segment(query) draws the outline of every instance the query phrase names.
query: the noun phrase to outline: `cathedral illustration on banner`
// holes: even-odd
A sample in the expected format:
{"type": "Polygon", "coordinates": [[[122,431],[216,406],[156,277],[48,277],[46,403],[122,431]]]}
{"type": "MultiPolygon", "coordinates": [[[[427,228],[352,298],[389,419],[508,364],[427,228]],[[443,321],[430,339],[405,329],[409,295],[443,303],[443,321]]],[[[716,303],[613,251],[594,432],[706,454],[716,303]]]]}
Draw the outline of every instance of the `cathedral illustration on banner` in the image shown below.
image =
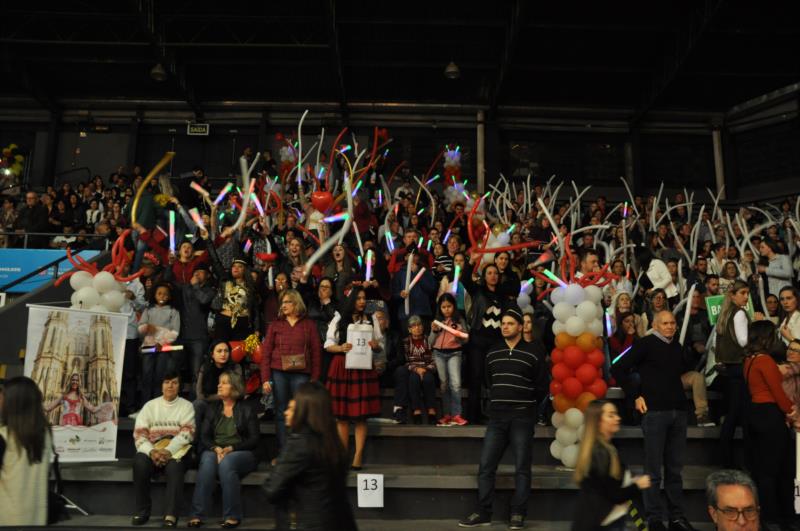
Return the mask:
{"type": "Polygon", "coordinates": [[[69,426],[90,426],[109,421],[114,421],[119,401],[116,378],[111,325],[109,316],[80,314],[62,311],[50,311],[47,317],[38,347],[31,377],[39,386],[42,391],[48,418],[52,425],[69,426]]]}

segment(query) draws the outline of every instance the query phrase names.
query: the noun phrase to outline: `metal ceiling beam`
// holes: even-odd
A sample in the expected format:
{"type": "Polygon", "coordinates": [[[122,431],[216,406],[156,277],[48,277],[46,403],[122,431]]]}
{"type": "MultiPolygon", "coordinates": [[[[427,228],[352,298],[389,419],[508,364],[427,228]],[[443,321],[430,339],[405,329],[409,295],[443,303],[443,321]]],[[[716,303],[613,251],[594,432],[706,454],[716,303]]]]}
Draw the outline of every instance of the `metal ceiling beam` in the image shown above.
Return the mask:
{"type": "MultiPolygon", "coordinates": [[[[166,48],[274,48],[281,49],[285,48],[310,49],[326,49],[330,45],[322,43],[266,43],[262,42],[248,43],[220,42],[170,42],[164,41],[159,44],[166,48]]],[[[153,45],[149,42],[137,41],[108,41],[45,39],[0,38],[0,43],[7,44],[30,45],[46,45],[93,46],[145,47],[153,45]]]]}
{"type": "Polygon", "coordinates": [[[339,39],[336,14],[336,0],[323,0],[324,6],[324,16],[327,22],[328,28],[328,33],[329,45],[331,56],[331,64],[336,86],[338,99],[343,113],[346,117],[346,108],[347,100],[342,65],[342,59],[339,44],[339,39]]]}
{"type": "Polygon", "coordinates": [[[445,18],[399,18],[395,17],[389,18],[375,18],[343,17],[338,20],[339,24],[346,25],[383,26],[424,26],[447,27],[465,27],[488,28],[504,28],[506,25],[504,21],[478,17],[466,19],[458,19],[449,17],[445,18]]]}
{"type": "Polygon", "coordinates": [[[715,16],[719,11],[725,0],[705,0],[701,12],[693,10],[689,13],[690,19],[688,24],[678,32],[673,50],[667,52],[657,75],[652,80],[650,88],[645,96],[644,101],[637,111],[631,121],[631,128],[637,126],[663,95],[680,72],[683,67],[715,16]]]}
{"type": "Polygon", "coordinates": [[[35,99],[37,103],[54,114],[60,113],[61,109],[56,101],[45,88],[40,85],[31,77],[30,72],[27,66],[20,56],[12,53],[8,46],[2,46],[2,61],[5,78],[12,84],[15,80],[19,87],[35,99]]]}
{"type": "Polygon", "coordinates": [[[510,20],[506,28],[504,51],[497,79],[492,90],[490,98],[490,105],[493,110],[496,109],[499,97],[501,93],[511,65],[513,55],[517,46],[519,34],[521,29],[524,16],[523,3],[521,0],[514,0],[511,10],[511,15],[510,20]]]}

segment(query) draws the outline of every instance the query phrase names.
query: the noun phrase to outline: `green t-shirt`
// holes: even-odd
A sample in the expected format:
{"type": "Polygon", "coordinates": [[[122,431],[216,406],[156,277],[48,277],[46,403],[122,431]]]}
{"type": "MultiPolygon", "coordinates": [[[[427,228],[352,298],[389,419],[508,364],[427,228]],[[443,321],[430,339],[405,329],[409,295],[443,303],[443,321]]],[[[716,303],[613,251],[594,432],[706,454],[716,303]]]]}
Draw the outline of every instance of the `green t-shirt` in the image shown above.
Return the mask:
{"type": "Polygon", "coordinates": [[[222,415],[217,423],[215,428],[214,441],[215,445],[221,447],[233,446],[241,442],[241,437],[239,436],[233,416],[229,417],[222,415]]]}

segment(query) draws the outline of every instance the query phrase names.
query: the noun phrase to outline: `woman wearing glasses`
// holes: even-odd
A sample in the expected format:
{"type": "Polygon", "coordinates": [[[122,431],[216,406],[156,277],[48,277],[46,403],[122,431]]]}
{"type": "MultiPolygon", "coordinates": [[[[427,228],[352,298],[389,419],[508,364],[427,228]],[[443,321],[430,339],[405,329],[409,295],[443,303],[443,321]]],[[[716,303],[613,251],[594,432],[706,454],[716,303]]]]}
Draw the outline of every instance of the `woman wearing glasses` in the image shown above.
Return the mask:
{"type": "Polygon", "coordinates": [[[321,344],[316,325],[312,320],[306,317],[306,308],[302,298],[296,290],[288,289],[281,294],[278,319],[270,323],[262,347],[261,375],[263,391],[267,394],[274,392],[278,449],[282,448],[286,439],[286,429],[283,415],[297,388],[305,382],[319,380],[321,367],[321,344]]]}

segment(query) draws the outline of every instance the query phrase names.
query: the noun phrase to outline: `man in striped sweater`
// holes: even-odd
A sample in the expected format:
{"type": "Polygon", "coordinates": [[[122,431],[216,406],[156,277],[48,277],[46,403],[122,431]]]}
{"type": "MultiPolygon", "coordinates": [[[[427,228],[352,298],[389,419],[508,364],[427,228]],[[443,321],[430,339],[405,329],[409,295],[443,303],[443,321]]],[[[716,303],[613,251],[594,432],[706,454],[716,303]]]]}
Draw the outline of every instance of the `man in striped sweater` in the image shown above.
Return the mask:
{"type": "Polygon", "coordinates": [[[501,318],[501,331],[503,339],[490,348],[485,360],[485,372],[490,396],[489,419],[482,449],[478,478],[478,510],[458,523],[460,527],[490,526],[497,468],[506,449],[510,446],[515,460],[515,489],[511,504],[509,529],[523,529],[531,486],[531,449],[537,417],[537,401],[543,399],[547,391],[547,370],[544,347],[540,342],[525,342],[522,336],[523,318],[520,309],[512,306],[503,312],[501,318]]]}

